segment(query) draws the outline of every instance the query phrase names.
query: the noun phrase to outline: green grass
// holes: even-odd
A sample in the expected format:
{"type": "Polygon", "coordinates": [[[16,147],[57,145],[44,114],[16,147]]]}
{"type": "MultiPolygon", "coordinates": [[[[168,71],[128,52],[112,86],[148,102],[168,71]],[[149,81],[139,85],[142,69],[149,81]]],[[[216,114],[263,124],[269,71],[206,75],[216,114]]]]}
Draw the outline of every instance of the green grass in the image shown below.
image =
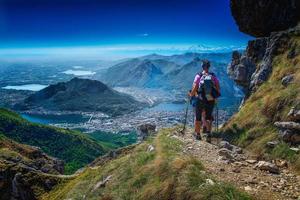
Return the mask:
{"type": "Polygon", "coordinates": [[[297,159],[297,153],[294,151],[289,149],[291,148],[287,145],[288,144],[282,142],[273,149],[270,151],[270,155],[271,154],[273,158],[278,158],[285,159],[295,162],[297,159]]]}
{"type": "Polygon", "coordinates": [[[182,154],[183,148],[182,142],[169,136],[174,131],[171,129],[162,129],[156,138],[151,138],[145,142],[135,147],[131,152],[111,161],[96,169],[87,168],[84,172],[74,179],[66,183],[57,186],[55,190],[44,196],[43,199],[82,199],[84,195],[86,199],[120,199],[125,200],[140,199],[147,200],[158,199],[162,200],[173,199],[192,199],[237,199],[241,200],[251,199],[248,195],[238,190],[231,185],[214,179],[205,172],[205,168],[200,161],[193,157],[182,154]],[[112,178],[105,187],[93,189],[97,182],[112,174],[112,178]],[[207,177],[211,179],[217,184],[213,185],[206,184],[207,177]],[[146,151],[150,144],[154,146],[155,150],[151,152],[146,151]]]}
{"type": "MultiPolygon", "coordinates": [[[[287,114],[293,105],[300,109],[300,85],[298,84],[300,81],[300,55],[293,59],[287,59],[288,50],[285,52],[277,56],[273,59],[273,70],[268,80],[258,88],[258,90],[252,94],[238,113],[234,115],[221,131],[226,138],[238,145],[245,147],[258,154],[274,158],[284,158],[291,162],[296,169],[300,172],[300,155],[292,155],[287,144],[282,143],[272,151],[269,151],[266,147],[266,142],[278,139],[278,130],[273,126],[274,122],[287,120],[287,114]],[[285,87],[281,83],[282,78],[289,74],[294,74],[294,82],[285,87]]],[[[300,48],[300,37],[295,37],[290,40],[300,48]]]]}
{"type": "Polygon", "coordinates": [[[29,122],[21,117],[17,114],[11,111],[4,109],[0,109],[0,130],[5,136],[18,142],[34,146],[40,147],[45,153],[63,160],[66,162],[65,169],[65,173],[69,174],[74,172],[78,169],[84,166],[92,161],[97,157],[104,154],[106,152],[103,146],[94,140],[79,132],[42,125],[29,122]]]}
{"type": "Polygon", "coordinates": [[[107,149],[114,149],[130,145],[136,142],[137,141],[137,137],[135,132],[133,132],[126,134],[116,133],[112,133],[100,131],[97,131],[95,132],[87,134],[96,141],[107,149]]]}

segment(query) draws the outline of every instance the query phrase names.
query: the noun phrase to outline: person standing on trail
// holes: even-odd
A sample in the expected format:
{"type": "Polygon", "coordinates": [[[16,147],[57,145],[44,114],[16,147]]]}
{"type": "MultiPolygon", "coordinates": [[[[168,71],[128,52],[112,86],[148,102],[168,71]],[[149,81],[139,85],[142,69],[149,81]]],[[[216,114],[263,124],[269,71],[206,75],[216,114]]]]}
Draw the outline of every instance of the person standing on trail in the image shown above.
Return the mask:
{"type": "Polygon", "coordinates": [[[220,87],[219,82],[215,74],[209,71],[210,66],[210,62],[207,60],[202,60],[202,73],[197,73],[194,79],[193,86],[189,96],[196,99],[195,108],[195,136],[197,140],[201,140],[201,133],[200,135],[201,129],[202,121],[205,122],[203,128],[203,133],[205,134],[207,142],[211,142],[211,133],[213,117],[212,115],[214,107],[217,101],[217,98],[220,97],[220,87]],[[206,118],[202,120],[202,116],[206,118]]]}

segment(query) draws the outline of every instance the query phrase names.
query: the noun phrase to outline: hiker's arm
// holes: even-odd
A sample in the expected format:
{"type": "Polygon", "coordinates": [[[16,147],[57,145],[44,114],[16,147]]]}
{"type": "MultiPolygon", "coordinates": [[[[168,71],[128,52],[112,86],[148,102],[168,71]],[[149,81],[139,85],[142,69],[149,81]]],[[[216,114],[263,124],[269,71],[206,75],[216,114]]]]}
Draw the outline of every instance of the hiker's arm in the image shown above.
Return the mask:
{"type": "Polygon", "coordinates": [[[189,96],[193,97],[191,96],[196,96],[197,95],[197,91],[199,86],[200,80],[200,76],[197,74],[195,77],[193,84],[192,89],[189,93],[189,96]]]}
{"type": "Polygon", "coordinates": [[[191,96],[196,96],[197,94],[198,84],[196,83],[194,83],[191,91],[189,94],[191,96]]]}

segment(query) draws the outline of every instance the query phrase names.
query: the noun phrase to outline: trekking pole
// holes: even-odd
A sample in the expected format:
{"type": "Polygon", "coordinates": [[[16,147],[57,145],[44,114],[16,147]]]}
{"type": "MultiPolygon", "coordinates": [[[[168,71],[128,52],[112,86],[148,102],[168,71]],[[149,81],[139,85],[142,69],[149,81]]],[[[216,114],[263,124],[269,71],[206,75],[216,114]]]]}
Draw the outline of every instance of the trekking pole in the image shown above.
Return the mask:
{"type": "Polygon", "coordinates": [[[215,132],[217,132],[217,110],[215,110],[214,115],[214,124],[215,132]]]}
{"type": "Polygon", "coordinates": [[[180,131],[184,136],[186,127],[187,121],[188,112],[189,102],[189,98],[187,98],[186,101],[186,107],[185,111],[184,124],[183,129],[180,131]]]}
{"type": "Polygon", "coordinates": [[[216,116],[217,114],[216,119],[216,131],[218,134],[219,120],[219,114],[218,103],[216,106],[216,116]]]}

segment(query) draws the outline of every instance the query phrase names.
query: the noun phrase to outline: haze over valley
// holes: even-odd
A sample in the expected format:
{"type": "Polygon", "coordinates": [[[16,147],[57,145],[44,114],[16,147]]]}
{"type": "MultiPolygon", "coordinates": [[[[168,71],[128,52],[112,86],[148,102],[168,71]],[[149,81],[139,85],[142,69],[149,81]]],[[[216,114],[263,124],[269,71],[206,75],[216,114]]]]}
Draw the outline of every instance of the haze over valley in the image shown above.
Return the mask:
{"type": "MultiPolygon", "coordinates": [[[[19,112],[28,120],[45,124],[50,124],[66,128],[79,129],[89,132],[97,131],[118,132],[129,132],[134,131],[137,125],[147,122],[170,126],[182,122],[187,92],[191,87],[195,75],[200,69],[202,59],[210,59],[212,63],[212,69],[218,76],[222,85],[222,95],[219,105],[221,110],[220,121],[226,120],[236,109],[244,94],[227,75],[227,65],[231,58],[231,53],[227,52],[217,53],[198,53],[188,52],[183,54],[169,55],[151,54],[138,57],[118,60],[104,61],[100,60],[64,61],[45,61],[41,60],[10,62],[1,62],[0,81],[1,105],[19,112]],[[114,98],[123,103],[123,108],[116,104],[105,93],[100,99],[96,96],[101,94],[101,88],[90,89],[95,84],[122,95],[114,98]],[[138,104],[127,104],[132,97],[138,104]],[[99,104],[99,108],[94,107],[99,104]],[[102,104],[106,101],[107,105],[102,104]],[[95,82],[87,80],[95,80],[95,82]]],[[[192,122],[192,108],[189,109],[190,123],[192,122]]]]}

